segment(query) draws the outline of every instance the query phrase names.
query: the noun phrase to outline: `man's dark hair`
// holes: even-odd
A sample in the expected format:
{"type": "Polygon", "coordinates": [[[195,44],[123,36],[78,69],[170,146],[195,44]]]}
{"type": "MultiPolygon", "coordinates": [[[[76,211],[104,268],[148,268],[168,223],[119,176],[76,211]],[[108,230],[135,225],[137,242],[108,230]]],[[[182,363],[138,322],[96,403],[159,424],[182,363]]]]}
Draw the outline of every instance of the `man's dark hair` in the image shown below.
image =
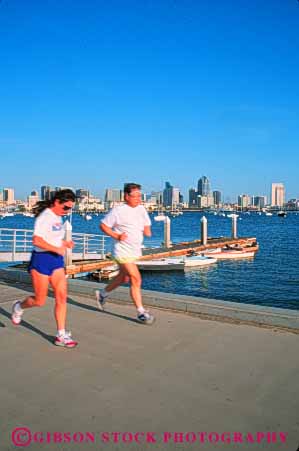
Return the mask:
{"type": "Polygon", "coordinates": [[[124,193],[126,194],[130,194],[131,192],[132,191],[136,189],[141,190],[141,186],[140,184],[132,183],[126,183],[124,186],[124,193]]]}

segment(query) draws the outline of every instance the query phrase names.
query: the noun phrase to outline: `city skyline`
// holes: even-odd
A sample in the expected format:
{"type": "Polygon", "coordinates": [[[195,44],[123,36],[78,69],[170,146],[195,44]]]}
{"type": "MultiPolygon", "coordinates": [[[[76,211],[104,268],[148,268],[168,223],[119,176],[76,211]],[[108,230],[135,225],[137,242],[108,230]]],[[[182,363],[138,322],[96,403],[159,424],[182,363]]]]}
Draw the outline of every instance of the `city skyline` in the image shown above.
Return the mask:
{"type": "Polygon", "coordinates": [[[126,4],[117,0],[113,3],[87,1],[83,2],[15,2],[3,0],[0,4],[0,50],[3,63],[0,74],[0,121],[1,187],[15,187],[17,198],[27,196],[28,180],[33,189],[38,189],[42,184],[86,187],[103,197],[106,186],[118,187],[131,180],[142,183],[144,191],[162,189],[165,180],[170,180],[186,197],[189,189],[196,185],[199,174],[206,175],[212,182],[212,189],[221,190],[225,199],[236,199],[240,193],[270,196],[269,187],[273,181],[286,184],[286,198],[299,198],[298,168],[299,116],[299,39],[298,28],[299,6],[297,1],[282,2],[275,0],[224,3],[216,0],[211,4],[204,2],[175,2],[168,0],[155,4],[133,0],[126,4]]]}
{"type": "MultiPolygon", "coordinates": [[[[251,199],[263,197],[265,202],[271,205],[275,205],[276,188],[284,193],[279,195],[280,200],[279,205],[292,199],[299,199],[295,197],[287,197],[286,194],[285,184],[280,182],[272,182],[269,189],[269,193],[265,194],[253,192],[248,193],[240,192],[235,199],[225,199],[222,190],[215,190],[212,186],[210,179],[203,175],[196,182],[197,188],[191,186],[187,193],[183,193],[179,188],[172,185],[169,181],[165,181],[163,187],[156,190],[152,188],[148,191],[142,189],[143,193],[149,196],[159,194],[163,196],[166,190],[166,198],[174,194],[167,193],[169,189],[173,190],[177,193],[175,203],[179,203],[178,199],[182,194],[184,198],[184,203],[193,204],[190,201],[190,192],[192,191],[196,199],[199,194],[204,197],[208,196],[212,199],[216,197],[221,200],[221,203],[239,203],[240,197],[251,199]],[[209,188],[203,188],[205,186],[209,188]]],[[[14,187],[0,187],[0,199],[7,200],[12,199],[24,201],[30,197],[37,197],[42,200],[50,198],[52,192],[62,189],[72,189],[78,198],[83,197],[99,198],[103,203],[108,200],[123,201],[123,186],[115,187],[110,186],[104,188],[103,193],[94,192],[88,187],[76,187],[54,186],[42,184],[38,189],[32,188],[28,191],[24,198],[16,196],[14,187]]]]}

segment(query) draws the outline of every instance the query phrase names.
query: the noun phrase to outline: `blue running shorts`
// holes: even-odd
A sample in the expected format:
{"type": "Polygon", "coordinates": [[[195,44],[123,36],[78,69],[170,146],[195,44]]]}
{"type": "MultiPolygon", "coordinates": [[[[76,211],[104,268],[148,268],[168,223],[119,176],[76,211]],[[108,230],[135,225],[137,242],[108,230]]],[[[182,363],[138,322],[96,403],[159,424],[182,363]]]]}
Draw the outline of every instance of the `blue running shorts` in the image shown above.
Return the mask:
{"type": "Polygon", "coordinates": [[[60,268],[64,268],[64,260],[63,256],[56,254],[57,253],[47,251],[43,252],[39,252],[33,251],[30,262],[28,268],[28,273],[33,269],[40,273],[44,275],[51,276],[55,270],[60,268]]]}

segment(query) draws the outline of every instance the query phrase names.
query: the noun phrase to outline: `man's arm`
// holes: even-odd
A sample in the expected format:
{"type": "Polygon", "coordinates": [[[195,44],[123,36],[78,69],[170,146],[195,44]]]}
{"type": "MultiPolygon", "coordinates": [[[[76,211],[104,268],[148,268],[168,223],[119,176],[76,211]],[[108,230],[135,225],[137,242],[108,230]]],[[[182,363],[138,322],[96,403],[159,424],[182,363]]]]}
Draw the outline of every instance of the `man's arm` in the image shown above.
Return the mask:
{"type": "Polygon", "coordinates": [[[100,229],[107,235],[115,239],[115,240],[122,241],[126,239],[127,238],[127,234],[125,233],[120,234],[116,232],[114,232],[112,228],[108,227],[106,224],[102,223],[100,225],[100,229]]]}

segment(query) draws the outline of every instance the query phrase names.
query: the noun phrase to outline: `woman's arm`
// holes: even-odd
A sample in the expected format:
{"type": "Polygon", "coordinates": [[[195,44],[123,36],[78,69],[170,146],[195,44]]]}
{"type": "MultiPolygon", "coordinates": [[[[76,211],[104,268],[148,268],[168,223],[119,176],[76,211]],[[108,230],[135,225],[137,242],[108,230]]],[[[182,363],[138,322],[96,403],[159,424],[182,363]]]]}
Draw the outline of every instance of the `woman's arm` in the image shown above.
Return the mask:
{"type": "Polygon", "coordinates": [[[57,247],[52,245],[47,242],[42,238],[40,236],[34,235],[32,241],[33,241],[33,245],[45,250],[46,251],[48,251],[56,253],[60,255],[64,256],[66,248],[67,247],[64,241],[61,247],[57,247]]]}
{"type": "Polygon", "coordinates": [[[151,226],[145,226],[144,229],[144,233],[143,231],[144,236],[151,237],[152,235],[151,230],[151,226]]]}

